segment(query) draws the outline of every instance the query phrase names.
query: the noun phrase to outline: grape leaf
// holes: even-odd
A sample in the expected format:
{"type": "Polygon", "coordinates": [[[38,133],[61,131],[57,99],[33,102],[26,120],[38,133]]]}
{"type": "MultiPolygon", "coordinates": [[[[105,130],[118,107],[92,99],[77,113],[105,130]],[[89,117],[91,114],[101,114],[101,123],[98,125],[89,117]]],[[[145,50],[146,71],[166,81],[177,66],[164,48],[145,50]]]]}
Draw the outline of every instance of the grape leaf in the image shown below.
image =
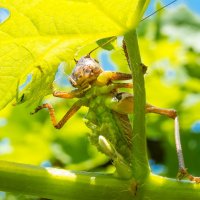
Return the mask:
{"type": "Polygon", "coordinates": [[[18,86],[22,85],[26,79],[27,75],[31,75],[32,79],[23,90],[19,92],[19,98],[17,98],[18,103],[26,101],[32,102],[36,102],[46,95],[51,93],[51,85],[60,62],[72,59],[78,47],[105,37],[121,35],[133,28],[135,28],[143,13],[148,3],[148,0],[113,0],[109,1],[95,0],[78,0],[74,1],[68,0],[11,0],[13,1],[1,0],[0,7],[6,9],[10,12],[9,18],[0,25],[0,109],[6,106],[18,93],[18,86]]]}

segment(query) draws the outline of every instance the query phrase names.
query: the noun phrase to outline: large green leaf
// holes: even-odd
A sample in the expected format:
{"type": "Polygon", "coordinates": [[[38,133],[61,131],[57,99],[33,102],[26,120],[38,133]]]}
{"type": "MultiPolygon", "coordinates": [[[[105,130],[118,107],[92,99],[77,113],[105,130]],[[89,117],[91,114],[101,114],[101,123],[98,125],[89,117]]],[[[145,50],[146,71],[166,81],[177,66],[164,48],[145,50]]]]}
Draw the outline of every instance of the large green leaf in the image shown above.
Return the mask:
{"type": "Polygon", "coordinates": [[[10,18],[0,25],[0,108],[2,108],[15,97],[18,86],[22,84],[26,79],[27,74],[32,74],[32,80],[21,93],[20,101],[24,101],[35,102],[51,92],[51,84],[54,78],[55,73],[60,62],[72,59],[78,47],[82,46],[90,42],[96,41],[98,39],[108,37],[115,35],[122,35],[129,30],[136,27],[149,1],[147,0],[112,0],[108,1],[96,0],[78,0],[74,1],[68,0],[13,0],[11,1],[5,0],[0,1],[0,7],[10,10],[10,18]]]}

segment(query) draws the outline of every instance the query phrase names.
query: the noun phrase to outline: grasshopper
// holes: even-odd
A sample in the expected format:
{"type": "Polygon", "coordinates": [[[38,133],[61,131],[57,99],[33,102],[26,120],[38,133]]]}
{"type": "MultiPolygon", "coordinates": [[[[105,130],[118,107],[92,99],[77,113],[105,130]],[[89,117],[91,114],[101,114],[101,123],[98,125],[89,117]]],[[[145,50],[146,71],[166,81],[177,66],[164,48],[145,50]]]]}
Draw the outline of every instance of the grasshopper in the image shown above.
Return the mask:
{"type": "MultiPolygon", "coordinates": [[[[86,124],[91,130],[91,134],[89,135],[91,143],[95,145],[97,149],[111,158],[116,169],[118,175],[123,178],[131,178],[131,169],[132,145],[133,131],[128,116],[133,112],[134,102],[134,98],[133,94],[126,92],[120,92],[119,88],[133,88],[133,83],[128,83],[118,82],[116,81],[131,80],[133,75],[125,73],[109,71],[104,71],[97,60],[96,60],[89,55],[99,47],[97,47],[87,55],[82,57],[77,62],[75,59],[76,65],[69,77],[69,80],[71,84],[75,89],[69,92],[61,91],[53,91],[53,96],[66,99],[78,98],[80,100],[77,100],[58,123],[56,119],[54,109],[51,104],[47,103],[37,107],[31,114],[33,114],[44,108],[48,109],[53,126],[57,129],[62,128],[67,121],[83,106],[88,107],[88,112],[86,116],[86,124]]],[[[177,155],[178,156],[179,170],[177,178],[181,179],[186,177],[190,180],[200,183],[200,178],[190,175],[185,167],[182,151],[180,139],[178,116],[176,110],[160,108],[147,103],[146,106],[146,113],[156,113],[173,119],[175,123],[175,136],[177,155]]],[[[146,66],[141,63],[144,74],[146,71],[146,66]]],[[[128,61],[128,55],[126,51],[126,46],[124,45],[123,47],[128,61]]],[[[167,6],[174,2],[174,1],[167,5],[167,6]]]]}
{"type": "MultiPolygon", "coordinates": [[[[67,121],[83,106],[89,107],[88,112],[85,118],[87,119],[86,124],[91,130],[91,134],[89,136],[92,144],[94,144],[98,149],[100,151],[108,156],[112,159],[118,174],[122,177],[127,178],[131,177],[130,162],[131,164],[131,150],[132,146],[131,142],[133,135],[133,131],[128,117],[133,111],[134,101],[134,97],[131,93],[125,92],[119,92],[119,88],[132,88],[134,84],[130,83],[117,82],[115,81],[131,80],[132,76],[131,74],[109,71],[104,71],[97,60],[93,59],[90,55],[91,51],[88,55],[84,56],[77,61],[76,60],[76,65],[69,77],[69,80],[71,84],[75,89],[69,92],[54,91],[53,96],[66,99],[78,98],[80,100],[77,100],[58,123],[56,119],[54,109],[51,104],[47,103],[37,107],[32,114],[33,114],[44,108],[48,108],[53,126],[57,129],[62,128],[67,121]]],[[[185,167],[181,148],[179,132],[179,126],[177,112],[173,109],[167,109],[159,108],[150,104],[146,104],[146,113],[155,113],[166,116],[175,120],[175,135],[179,166],[178,178],[181,179],[187,177],[192,181],[200,182],[200,178],[191,176],[185,167]]],[[[141,63],[141,68],[146,69],[146,67],[141,63]]]]}

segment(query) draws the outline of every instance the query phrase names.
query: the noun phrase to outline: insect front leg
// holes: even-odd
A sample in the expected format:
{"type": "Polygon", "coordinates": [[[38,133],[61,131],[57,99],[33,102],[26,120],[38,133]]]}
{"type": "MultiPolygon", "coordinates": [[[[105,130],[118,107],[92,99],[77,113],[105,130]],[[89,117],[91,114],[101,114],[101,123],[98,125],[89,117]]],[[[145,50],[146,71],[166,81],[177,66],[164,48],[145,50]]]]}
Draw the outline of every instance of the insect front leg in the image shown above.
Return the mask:
{"type": "Polygon", "coordinates": [[[62,128],[65,123],[80,109],[82,105],[83,105],[81,101],[80,100],[76,102],[72,105],[72,106],[59,122],[57,124],[57,120],[56,120],[54,108],[53,109],[52,105],[47,103],[37,107],[34,112],[30,113],[33,114],[34,114],[40,110],[44,108],[47,108],[49,112],[50,117],[53,125],[56,129],[58,129],[62,128]]]}
{"type": "Polygon", "coordinates": [[[54,91],[53,94],[53,96],[61,98],[69,99],[74,98],[79,98],[83,95],[85,91],[89,89],[90,88],[85,88],[87,89],[81,89],[83,90],[76,89],[69,92],[54,91]]]}
{"type": "Polygon", "coordinates": [[[128,80],[132,79],[132,75],[130,74],[118,72],[108,71],[103,71],[98,77],[96,83],[98,85],[106,85],[113,81],[118,80],[128,80]]]}

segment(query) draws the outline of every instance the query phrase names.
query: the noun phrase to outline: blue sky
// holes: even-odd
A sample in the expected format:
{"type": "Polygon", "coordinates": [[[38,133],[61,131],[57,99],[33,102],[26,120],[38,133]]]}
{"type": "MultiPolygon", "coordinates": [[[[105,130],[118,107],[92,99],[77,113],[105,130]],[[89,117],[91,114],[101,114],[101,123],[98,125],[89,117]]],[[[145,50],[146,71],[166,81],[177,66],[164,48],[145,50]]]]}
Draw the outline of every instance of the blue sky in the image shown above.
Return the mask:
{"type": "MultiPolygon", "coordinates": [[[[193,11],[199,14],[200,14],[200,0],[177,0],[177,1],[168,7],[167,9],[175,6],[182,5],[183,5],[183,4],[187,6],[193,11]]],[[[165,5],[173,1],[174,0],[151,0],[150,4],[147,11],[147,15],[153,12],[154,10],[155,12],[155,4],[156,2],[160,2],[164,5],[165,5]]]]}

